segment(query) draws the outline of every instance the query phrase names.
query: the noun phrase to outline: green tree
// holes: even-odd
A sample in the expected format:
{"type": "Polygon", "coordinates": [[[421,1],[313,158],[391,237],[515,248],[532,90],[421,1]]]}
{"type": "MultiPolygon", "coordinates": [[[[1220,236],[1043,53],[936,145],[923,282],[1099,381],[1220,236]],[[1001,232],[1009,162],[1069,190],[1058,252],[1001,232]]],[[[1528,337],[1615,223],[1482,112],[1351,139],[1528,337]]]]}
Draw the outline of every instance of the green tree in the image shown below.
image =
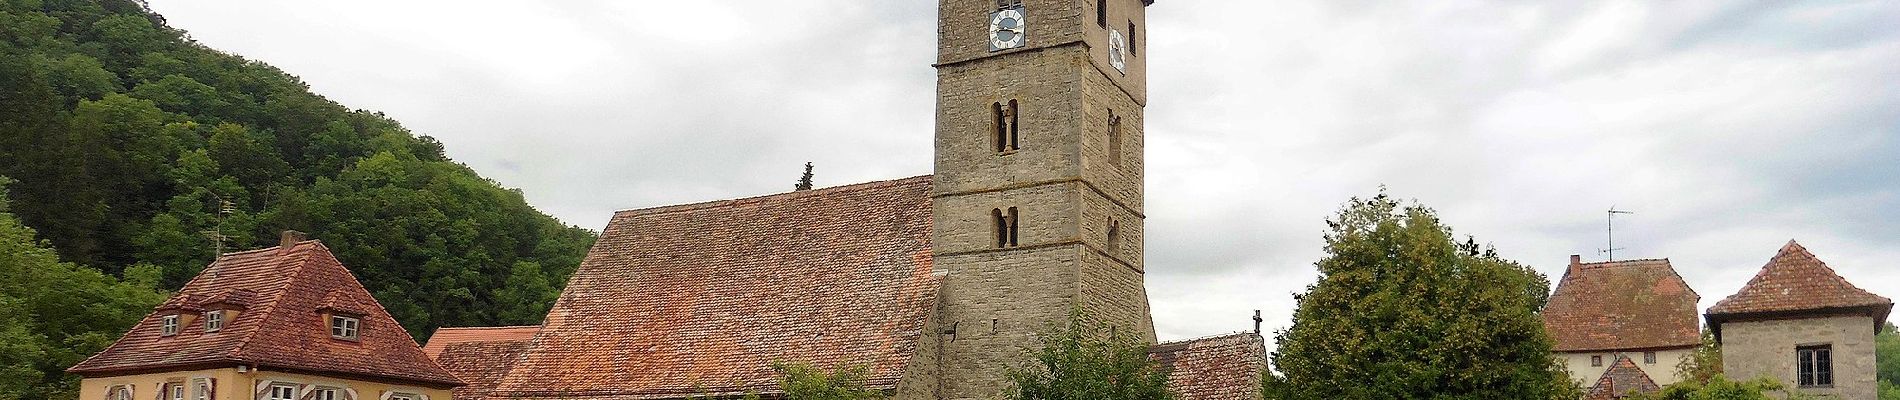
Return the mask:
{"type": "Polygon", "coordinates": [[[782,375],[779,384],[785,394],[785,398],[791,400],[858,400],[879,399],[885,397],[881,391],[866,388],[868,369],[862,366],[845,366],[832,371],[827,371],[807,363],[793,363],[777,362],[771,366],[782,375]]]}
{"type": "Polygon", "coordinates": [[[22,224],[8,211],[4,188],[12,181],[0,176],[0,275],[7,279],[0,279],[0,397],[27,399],[69,399],[77,397],[77,377],[64,374],[64,369],[103,349],[166,296],[149,286],[152,267],[129,268],[128,275],[149,277],[138,282],[124,282],[94,270],[59,261],[55,253],[35,239],[36,232],[22,224]]]}
{"type": "Polygon", "coordinates": [[[1876,372],[1879,391],[1879,400],[1900,400],[1900,334],[1893,323],[1886,323],[1876,338],[1876,372]]]}
{"type": "Polygon", "coordinates": [[[1006,378],[1011,383],[1005,397],[1015,400],[1170,400],[1175,397],[1168,387],[1168,372],[1159,362],[1148,357],[1148,345],[1134,337],[1080,311],[1073,311],[1065,322],[1052,326],[1039,335],[1041,346],[1028,350],[1030,362],[1006,369],[1006,378]]]}
{"type": "Polygon", "coordinates": [[[1678,364],[1676,373],[1679,380],[1706,383],[1723,372],[1721,347],[1711,330],[1705,328],[1702,332],[1700,345],[1688,356],[1682,359],[1678,364]]]}
{"type": "Polygon", "coordinates": [[[1789,391],[1781,383],[1769,378],[1761,378],[1750,381],[1732,381],[1722,375],[1718,374],[1709,378],[1707,382],[1684,381],[1673,384],[1656,393],[1640,394],[1628,398],[1634,400],[1760,400],[1807,399],[1815,397],[1789,391]]]}
{"type": "Polygon", "coordinates": [[[1418,204],[1403,205],[1382,193],[1370,199],[1354,198],[1327,222],[1331,230],[1324,236],[1328,255],[1317,263],[1321,277],[1298,296],[1292,327],[1276,332],[1278,346],[1271,358],[1286,380],[1284,396],[1301,399],[1361,398],[1447,398],[1573,399],[1580,395],[1551,355],[1552,344],[1536,313],[1547,299],[1548,280],[1530,268],[1498,257],[1494,248],[1481,248],[1473,238],[1460,244],[1432,210],[1418,204]]]}

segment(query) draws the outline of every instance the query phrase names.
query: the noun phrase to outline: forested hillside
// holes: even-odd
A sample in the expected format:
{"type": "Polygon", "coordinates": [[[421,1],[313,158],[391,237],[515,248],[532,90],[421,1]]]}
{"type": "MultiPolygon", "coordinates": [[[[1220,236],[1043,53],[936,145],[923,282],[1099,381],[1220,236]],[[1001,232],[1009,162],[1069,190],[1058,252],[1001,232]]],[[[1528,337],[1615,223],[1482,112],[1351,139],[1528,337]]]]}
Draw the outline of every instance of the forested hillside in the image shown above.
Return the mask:
{"type": "MultiPolygon", "coordinates": [[[[297,78],[268,65],[212,50],[189,40],[135,0],[0,0],[0,175],[17,181],[7,187],[11,211],[65,262],[123,278],[127,270],[154,271],[157,289],[176,288],[214,258],[220,233],[227,251],[276,245],[277,232],[294,228],[324,241],[393,314],[420,339],[437,326],[535,324],[594,238],[593,233],[564,224],[530,207],[518,191],[506,189],[445,157],[443,146],[431,137],[415,135],[377,112],[350,109],[314,94],[297,78]]],[[[116,315],[97,328],[116,338],[130,320],[116,315]]],[[[132,307],[141,316],[151,304],[132,307]]]]}

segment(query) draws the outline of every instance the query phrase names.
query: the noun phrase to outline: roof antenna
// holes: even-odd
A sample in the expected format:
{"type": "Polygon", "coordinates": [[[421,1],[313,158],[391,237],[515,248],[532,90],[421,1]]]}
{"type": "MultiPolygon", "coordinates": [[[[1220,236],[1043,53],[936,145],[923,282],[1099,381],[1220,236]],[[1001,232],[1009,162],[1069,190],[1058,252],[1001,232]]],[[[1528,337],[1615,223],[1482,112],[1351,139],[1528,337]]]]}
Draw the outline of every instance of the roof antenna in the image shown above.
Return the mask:
{"type": "Polygon", "coordinates": [[[209,193],[218,206],[216,217],[217,222],[214,229],[198,232],[214,243],[214,258],[210,274],[212,278],[218,277],[219,272],[216,268],[216,259],[224,254],[224,244],[231,239],[221,232],[226,218],[236,211],[234,203],[223,199],[215,193],[209,193]]]}
{"type": "Polygon", "coordinates": [[[1614,261],[1614,251],[1621,250],[1625,248],[1616,248],[1614,242],[1614,217],[1619,214],[1634,214],[1634,211],[1619,210],[1613,205],[1607,212],[1606,221],[1606,232],[1608,236],[1608,247],[1603,249],[1599,249],[1600,254],[1607,253],[1606,261],[1614,261]]]}

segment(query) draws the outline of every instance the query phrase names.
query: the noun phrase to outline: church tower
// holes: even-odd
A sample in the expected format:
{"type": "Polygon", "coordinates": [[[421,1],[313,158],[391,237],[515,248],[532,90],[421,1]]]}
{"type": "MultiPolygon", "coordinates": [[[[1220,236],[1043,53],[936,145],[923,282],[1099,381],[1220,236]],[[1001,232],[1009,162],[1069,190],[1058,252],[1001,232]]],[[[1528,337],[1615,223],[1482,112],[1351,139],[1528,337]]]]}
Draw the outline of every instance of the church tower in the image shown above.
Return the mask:
{"type": "Polygon", "coordinates": [[[1003,368],[1024,361],[1023,351],[1036,343],[1035,335],[1077,308],[1151,343],[1155,340],[1144,284],[1143,247],[1143,108],[1145,104],[1145,8],[1152,0],[940,0],[933,207],[932,260],[945,275],[938,307],[940,399],[990,398],[1004,390],[1003,368]]]}

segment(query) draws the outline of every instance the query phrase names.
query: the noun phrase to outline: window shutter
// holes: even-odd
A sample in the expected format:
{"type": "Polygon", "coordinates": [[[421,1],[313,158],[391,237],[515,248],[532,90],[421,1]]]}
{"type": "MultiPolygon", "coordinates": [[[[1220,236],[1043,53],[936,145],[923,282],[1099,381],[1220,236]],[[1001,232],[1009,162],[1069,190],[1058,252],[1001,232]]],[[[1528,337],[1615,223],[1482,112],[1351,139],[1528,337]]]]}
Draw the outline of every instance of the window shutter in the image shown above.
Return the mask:
{"type": "Polygon", "coordinates": [[[216,389],[216,382],[215,378],[203,378],[206,395],[206,399],[211,400],[217,400],[216,389]]]}
{"type": "Polygon", "coordinates": [[[313,399],[316,392],[316,384],[307,384],[298,388],[301,392],[298,397],[299,400],[309,400],[313,399]]]}
{"type": "Polygon", "coordinates": [[[343,389],[344,395],[344,400],[357,400],[357,392],[352,388],[346,387],[343,389]]]}
{"type": "Polygon", "coordinates": [[[417,394],[416,397],[417,400],[430,400],[430,397],[426,394],[417,394]]]}
{"type": "Polygon", "coordinates": [[[394,393],[390,391],[385,390],[380,393],[379,400],[390,400],[394,393]]]}
{"type": "Polygon", "coordinates": [[[268,380],[259,380],[254,395],[254,400],[264,400],[268,398],[270,387],[275,382],[268,380]]]}
{"type": "Polygon", "coordinates": [[[159,383],[158,386],[157,394],[155,398],[157,400],[166,400],[168,395],[171,383],[159,383]]]}
{"type": "Polygon", "coordinates": [[[115,400],[115,397],[120,391],[123,387],[122,385],[116,385],[108,387],[108,388],[105,394],[105,400],[115,400]]]}

